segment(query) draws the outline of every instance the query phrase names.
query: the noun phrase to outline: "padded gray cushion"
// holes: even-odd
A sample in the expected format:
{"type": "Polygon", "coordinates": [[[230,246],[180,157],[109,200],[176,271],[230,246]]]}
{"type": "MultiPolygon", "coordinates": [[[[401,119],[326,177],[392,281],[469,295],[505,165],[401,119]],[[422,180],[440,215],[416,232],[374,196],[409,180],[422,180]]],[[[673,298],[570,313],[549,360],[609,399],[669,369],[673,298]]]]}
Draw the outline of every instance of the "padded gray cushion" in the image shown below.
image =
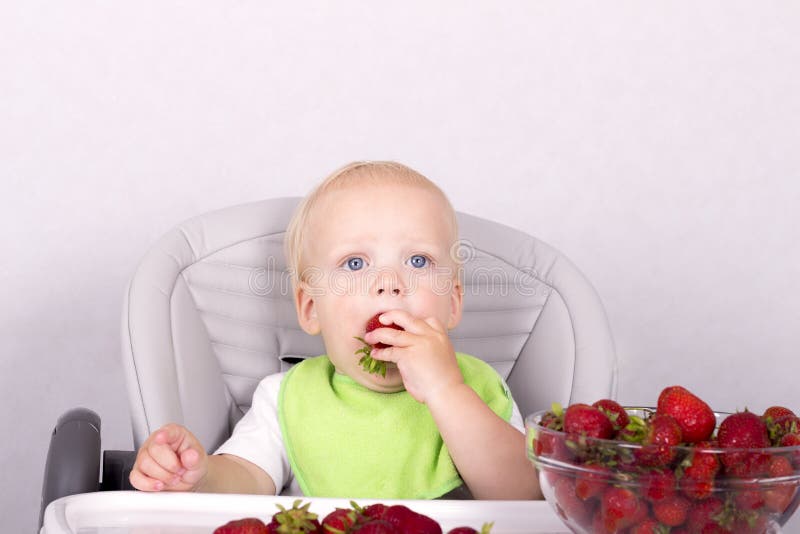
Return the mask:
{"type": "MultiPolygon", "coordinates": [[[[123,354],[136,448],[158,427],[170,421],[187,425],[208,449],[214,449],[230,434],[234,425],[248,408],[256,385],[265,375],[287,369],[297,360],[325,352],[319,336],[307,336],[297,324],[282,247],[284,229],[299,198],[265,200],[212,212],[184,222],[157,242],[144,257],[129,285],[123,312],[123,354]]],[[[615,396],[616,358],[606,316],[595,291],[582,274],[562,255],[544,243],[524,233],[486,220],[458,213],[464,259],[465,304],[463,321],[451,334],[456,350],[473,354],[492,364],[507,381],[524,415],[552,404],[615,396]]]]}

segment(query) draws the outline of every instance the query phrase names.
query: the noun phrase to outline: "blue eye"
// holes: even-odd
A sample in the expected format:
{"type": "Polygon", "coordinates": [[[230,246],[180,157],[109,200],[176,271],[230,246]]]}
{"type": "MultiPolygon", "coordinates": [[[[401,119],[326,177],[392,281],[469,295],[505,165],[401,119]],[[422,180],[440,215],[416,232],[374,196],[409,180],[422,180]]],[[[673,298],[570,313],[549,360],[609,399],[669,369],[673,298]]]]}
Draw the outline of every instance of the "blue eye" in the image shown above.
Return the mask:
{"type": "Polygon", "coordinates": [[[410,265],[415,268],[423,268],[427,265],[429,261],[427,257],[423,255],[413,255],[409,260],[410,265]]]}
{"type": "Polygon", "coordinates": [[[349,270],[356,271],[362,269],[364,265],[364,260],[359,257],[351,257],[346,262],[346,266],[349,270]]]}

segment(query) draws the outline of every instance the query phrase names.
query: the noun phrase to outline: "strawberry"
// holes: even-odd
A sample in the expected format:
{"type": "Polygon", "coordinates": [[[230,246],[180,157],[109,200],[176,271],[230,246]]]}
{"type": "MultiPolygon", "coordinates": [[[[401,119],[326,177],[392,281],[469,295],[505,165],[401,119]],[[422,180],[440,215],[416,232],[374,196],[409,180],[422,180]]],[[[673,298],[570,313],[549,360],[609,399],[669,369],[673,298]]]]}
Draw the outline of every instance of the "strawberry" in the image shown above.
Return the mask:
{"type": "Polygon", "coordinates": [[[580,499],[585,501],[602,494],[606,488],[612,476],[612,472],[610,468],[600,464],[592,464],[588,463],[584,465],[585,469],[580,473],[576,474],[575,483],[575,493],[580,499]]]}
{"type": "MultiPolygon", "coordinates": [[[[375,348],[380,349],[390,347],[382,342],[371,345],[364,340],[363,337],[355,336],[355,338],[362,342],[364,346],[355,352],[362,355],[359,363],[366,372],[373,374],[380,374],[385,377],[386,371],[386,362],[373,359],[370,352],[375,348]]],[[[369,319],[366,324],[365,333],[368,333],[378,328],[391,328],[399,330],[405,330],[397,324],[386,325],[382,324],[379,320],[380,315],[384,312],[380,312],[369,319]]]]}
{"type": "Polygon", "coordinates": [[[617,432],[628,425],[629,421],[629,416],[623,407],[615,401],[610,399],[602,399],[592,404],[592,406],[598,408],[608,417],[611,422],[615,432],[617,432]]]}
{"type": "Polygon", "coordinates": [[[656,469],[642,476],[641,480],[643,497],[652,502],[658,501],[676,494],[676,479],[675,472],[671,469],[656,469]]]}
{"type": "Polygon", "coordinates": [[[766,425],[760,417],[748,411],[734,413],[726,417],[721,424],[718,433],[717,440],[721,448],[762,448],[769,447],[769,442],[766,425]]]}
{"type": "Polygon", "coordinates": [[[739,510],[747,511],[758,510],[764,505],[764,499],[756,484],[752,484],[736,492],[734,496],[734,502],[739,510]]]}
{"type": "Polygon", "coordinates": [[[364,516],[373,519],[383,519],[388,506],[384,504],[378,503],[373,504],[365,507],[361,510],[364,516]]]}
{"type": "Polygon", "coordinates": [[[583,501],[576,495],[575,482],[571,477],[564,476],[558,478],[553,485],[553,494],[557,512],[563,519],[575,524],[583,526],[587,524],[591,517],[593,508],[592,505],[583,501]]]}
{"type": "MultiPolygon", "coordinates": [[[[712,532],[716,529],[722,529],[720,521],[727,524],[725,520],[725,506],[723,501],[716,497],[710,497],[707,499],[694,502],[688,512],[686,526],[690,532],[712,532]]],[[[726,530],[716,530],[719,532],[726,532],[726,530]]]]}
{"type": "MultiPolygon", "coordinates": [[[[796,447],[800,446],[800,433],[793,434],[788,434],[782,437],[779,444],[780,447],[796,447]]],[[[800,466],[800,448],[791,453],[791,460],[795,466],[800,466]]]]}
{"type": "Polygon", "coordinates": [[[769,517],[763,513],[755,512],[751,512],[749,513],[741,514],[737,516],[731,530],[737,534],[763,534],[769,532],[774,532],[774,529],[771,529],[769,523],[769,517]]]}
{"type": "Polygon", "coordinates": [[[245,519],[233,520],[215,529],[213,534],[268,534],[269,532],[267,525],[257,518],[243,518],[245,519]]]}
{"type": "Polygon", "coordinates": [[[770,442],[774,445],[779,444],[784,435],[800,433],[800,418],[792,414],[788,414],[773,418],[762,418],[767,426],[770,442]]]}
{"type": "Polygon", "coordinates": [[[302,505],[302,500],[298,499],[293,502],[293,506],[288,509],[279,504],[276,505],[280,510],[272,516],[272,520],[267,526],[270,533],[291,534],[321,534],[324,532],[317,518],[317,514],[309,512],[310,502],[302,505]]]}
{"type": "MultiPolygon", "coordinates": [[[[765,506],[771,510],[779,513],[783,513],[792,501],[797,488],[797,484],[792,482],[787,483],[776,483],[769,486],[763,491],[765,506]]],[[[768,474],[770,478],[790,477],[795,473],[791,462],[786,456],[773,456],[770,460],[768,470],[768,474]]]]}
{"type": "Polygon", "coordinates": [[[564,442],[564,437],[560,433],[563,429],[564,410],[559,403],[552,403],[551,411],[545,412],[539,422],[539,426],[555,431],[553,432],[542,431],[536,432],[532,442],[532,446],[534,453],[537,457],[552,457],[558,459],[564,459],[568,457],[569,453],[564,442]]]}
{"type": "Polygon", "coordinates": [[[780,417],[787,415],[796,415],[793,411],[785,407],[779,406],[772,406],[767,408],[761,418],[765,420],[770,419],[770,418],[774,420],[780,417]]]}
{"type": "Polygon", "coordinates": [[[635,451],[637,459],[641,464],[648,466],[666,466],[671,462],[675,455],[674,447],[679,445],[682,440],[682,431],[676,420],[671,415],[657,414],[646,421],[646,430],[641,449],[635,451]]]}
{"type": "Polygon", "coordinates": [[[594,438],[608,439],[612,437],[614,432],[612,424],[608,417],[602,411],[595,407],[584,404],[578,403],[570,406],[566,409],[564,416],[564,431],[568,434],[579,435],[594,438]]]}
{"type": "Polygon", "coordinates": [[[779,444],[782,447],[792,447],[800,445],[800,433],[795,433],[791,434],[788,434],[782,437],[779,444]]]}
{"type": "Polygon", "coordinates": [[[716,454],[703,449],[717,447],[715,442],[699,442],[693,450],[680,464],[681,473],[678,482],[683,494],[690,498],[698,500],[708,498],[713,491],[715,477],[720,468],[719,461],[716,454]]]}
{"type": "Polygon", "coordinates": [[[413,511],[404,505],[393,505],[388,507],[384,515],[384,519],[393,525],[399,530],[404,533],[427,534],[442,534],[441,526],[437,522],[431,518],[413,511]]]}
{"type": "Polygon", "coordinates": [[[640,519],[642,512],[646,510],[646,504],[640,500],[633,491],[627,488],[615,486],[611,486],[604,493],[601,500],[600,508],[603,525],[610,532],[615,532],[623,530],[637,523],[640,519]]]}
{"type": "Polygon", "coordinates": [[[670,527],[682,525],[686,520],[691,504],[689,500],[679,495],[673,495],[652,504],[653,515],[658,521],[670,527]]]}
{"type": "Polygon", "coordinates": [[[375,519],[366,522],[357,526],[347,533],[368,534],[404,534],[405,531],[401,530],[391,523],[385,520],[375,519]]]}
{"type": "Polygon", "coordinates": [[[648,518],[629,529],[629,534],[667,534],[672,531],[652,518],[648,518]]]}
{"type": "Polygon", "coordinates": [[[672,416],[681,428],[683,440],[688,443],[694,443],[710,439],[716,425],[716,419],[713,411],[704,401],[681,386],[666,387],[660,394],[657,403],[657,413],[672,416]]]}
{"type": "Polygon", "coordinates": [[[355,524],[358,517],[356,510],[344,508],[337,508],[324,517],[321,523],[323,530],[326,534],[341,534],[348,533],[350,528],[355,524]]]}
{"type": "Polygon", "coordinates": [[[480,531],[470,527],[466,526],[453,528],[454,529],[449,530],[447,534],[490,534],[491,528],[493,525],[493,523],[484,523],[480,531]]]}
{"type": "MultiPolygon", "coordinates": [[[[717,440],[721,448],[764,448],[770,446],[767,426],[759,416],[748,411],[731,414],[725,418],[718,429],[717,440]]],[[[739,475],[750,474],[756,474],[762,463],[760,459],[763,454],[738,451],[723,454],[722,461],[726,467],[736,469],[735,474],[739,475]]]]}

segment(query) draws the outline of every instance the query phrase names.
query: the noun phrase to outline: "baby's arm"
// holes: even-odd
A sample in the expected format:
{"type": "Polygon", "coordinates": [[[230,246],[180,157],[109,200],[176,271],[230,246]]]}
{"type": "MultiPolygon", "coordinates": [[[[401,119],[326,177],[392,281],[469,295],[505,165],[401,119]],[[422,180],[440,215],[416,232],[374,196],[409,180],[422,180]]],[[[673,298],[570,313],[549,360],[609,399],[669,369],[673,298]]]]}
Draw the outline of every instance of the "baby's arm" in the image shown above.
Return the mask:
{"type": "Polygon", "coordinates": [[[168,424],[151,434],[138,451],[136,460],[130,475],[131,484],[136,488],[143,491],[198,491],[205,492],[275,494],[275,485],[271,478],[260,468],[248,461],[236,456],[224,454],[209,456],[194,435],[185,427],[175,424],[168,424]]]}
{"type": "Polygon", "coordinates": [[[501,418],[463,381],[454,352],[445,328],[435,319],[418,319],[399,309],[382,314],[383,324],[395,323],[403,327],[404,331],[380,327],[365,336],[367,343],[383,342],[391,347],[384,349],[373,349],[372,356],[377,359],[395,362],[400,370],[406,390],[417,400],[427,405],[460,474],[474,496],[479,499],[525,499],[542,498],[535,469],[527,458],[524,435],[501,418]]]}
{"type": "Polygon", "coordinates": [[[494,413],[470,387],[463,383],[439,391],[425,401],[459,472],[476,499],[541,499],[542,495],[539,487],[537,474],[527,457],[524,435],[494,413]]]}

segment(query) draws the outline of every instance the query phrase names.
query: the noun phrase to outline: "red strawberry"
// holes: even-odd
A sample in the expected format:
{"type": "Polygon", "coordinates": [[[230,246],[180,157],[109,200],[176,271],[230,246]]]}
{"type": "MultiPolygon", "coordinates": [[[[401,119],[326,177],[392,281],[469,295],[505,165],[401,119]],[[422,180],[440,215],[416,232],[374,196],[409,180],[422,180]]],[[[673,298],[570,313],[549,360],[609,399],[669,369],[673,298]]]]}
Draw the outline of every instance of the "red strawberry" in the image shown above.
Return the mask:
{"type": "Polygon", "coordinates": [[[731,530],[736,534],[763,534],[769,532],[774,532],[774,528],[770,530],[769,517],[762,513],[754,512],[744,514],[740,514],[734,522],[731,530]]]}
{"type": "Polygon", "coordinates": [[[694,447],[690,455],[681,462],[682,474],[678,481],[682,492],[687,496],[693,499],[705,499],[710,496],[714,488],[715,477],[720,468],[719,461],[716,454],[710,451],[705,451],[706,448],[716,448],[716,442],[701,442],[694,447]]]}
{"type": "Polygon", "coordinates": [[[243,518],[245,519],[233,520],[215,529],[213,534],[268,534],[269,532],[267,525],[257,518],[243,518]]]}
{"type": "Polygon", "coordinates": [[[760,448],[769,447],[769,442],[765,423],[756,415],[748,411],[734,413],[726,417],[721,424],[718,433],[717,440],[721,448],[760,448]]]}
{"type": "Polygon", "coordinates": [[[792,447],[800,445],[800,433],[795,433],[793,434],[788,434],[782,437],[780,441],[780,447],[792,447]]]}
{"type": "Polygon", "coordinates": [[[645,498],[652,502],[658,501],[676,494],[676,477],[673,469],[658,469],[647,473],[640,479],[642,483],[642,493],[645,498]]]}
{"type": "MultiPolygon", "coordinates": [[[[796,482],[789,482],[787,483],[776,483],[769,486],[763,491],[765,506],[774,512],[783,513],[792,501],[794,497],[797,487],[796,482]]],[[[791,461],[787,457],[781,456],[775,456],[770,459],[768,474],[770,478],[788,477],[793,475],[794,471],[791,461]]]]}
{"type": "Polygon", "coordinates": [[[795,415],[793,411],[785,407],[779,406],[772,406],[766,409],[761,418],[766,419],[770,418],[774,420],[780,417],[787,415],[795,415]]]}
{"type": "Polygon", "coordinates": [[[637,523],[643,511],[646,510],[646,504],[639,499],[634,492],[626,488],[615,486],[610,486],[602,496],[600,508],[603,524],[606,529],[610,532],[615,532],[623,530],[637,523]]]}
{"type": "Polygon", "coordinates": [[[570,454],[567,448],[563,434],[559,434],[550,432],[539,432],[533,440],[533,448],[534,454],[538,457],[550,457],[562,460],[568,458],[570,454]]]}
{"type": "Polygon", "coordinates": [[[349,530],[355,523],[358,516],[356,511],[352,509],[342,508],[337,508],[324,517],[321,523],[323,530],[326,534],[343,534],[349,532],[349,530]]]}
{"type": "Polygon", "coordinates": [[[752,485],[735,493],[734,500],[738,509],[746,511],[757,510],[761,508],[764,504],[764,499],[756,484],[752,484],[752,485]]]}
{"type": "Polygon", "coordinates": [[[614,432],[612,424],[608,417],[601,411],[597,408],[584,404],[578,403],[572,405],[567,408],[564,416],[564,431],[568,434],[580,435],[595,438],[607,439],[612,437],[614,432]]]}
{"type": "Polygon", "coordinates": [[[683,440],[688,443],[695,443],[701,441],[708,440],[712,434],[716,425],[716,419],[713,411],[705,402],[681,386],[666,387],[660,394],[657,403],[657,413],[669,415],[675,419],[682,431],[683,440]]]}
{"type": "Polygon", "coordinates": [[[582,526],[586,525],[590,520],[593,508],[592,505],[581,500],[576,494],[575,485],[575,481],[571,478],[564,476],[559,478],[554,482],[553,492],[557,512],[563,519],[575,524],[582,526]]]}
{"type": "Polygon", "coordinates": [[[654,517],[660,522],[670,527],[682,525],[686,520],[691,505],[690,501],[685,498],[678,495],[674,495],[653,503],[652,508],[654,517]]]}
{"type": "MultiPolygon", "coordinates": [[[[768,431],[766,425],[760,417],[748,411],[731,414],[725,418],[718,429],[717,440],[721,448],[764,448],[770,446],[768,431]]],[[[722,461],[726,467],[737,469],[736,474],[747,474],[740,471],[743,465],[750,474],[755,475],[761,465],[760,458],[763,454],[736,451],[723,454],[722,461]]]]}
{"type": "Polygon", "coordinates": [[[360,511],[369,518],[376,519],[383,519],[386,511],[389,507],[384,504],[378,503],[374,503],[376,504],[369,505],[365,507],[360,511]]]}
{"type": "Polygon", "coordinates": [[[399,528],[386,520],[374,519],[366,522],[357,526],[347,533],[368,534],[404,534],[405,531],[400,530],[399,528]]]}
{"type": "Polygon", "coordinates": [[[682,440],[681,428],[673,417],[658,413],[646,422],[646,430],[641,449],[636,449],[635,454],[641,464],[649,466],[666,466],[671,462],[675,455],[674,447],[679,445],[682,440]]]}
{"type": "MultiPolygon", "coordinates": [[[[800,446],[800,433],[795,434],[788,434],[782,437],[779,444],[782,447],[796,447],[800,446]]],[[[800,466],[800,450],[795,450],[791,455],[791,460],[796,466],[800,466]]]]}
{"type": "Polygon", "coordinates": [[[322,534],[323,530],[317,518],[317,514],[309,512],[310,502],[302,505],[302,500],[298,499],[293,502],[293,506],[288,509],[279,504],[276,505],[280,510],[272,516],[272,520],[267,526],[270,532],[274,532],[296,534],[322,534]]]}
{"type": "Polygon", "coordinates": [[[669,531],[657,521],[651,518],[647,518],[642,522],[634,526],[629,530],[629,534],[665,534],[669,531]]]}
{"type": "Polygon", "coordinates": [[[582,467],[586,468],[580,473],[576,474],[575,483],[575,493],[580,499],[585,501],[594,497],[601,495],[609,483],[611,476],[611,469],[601,464],[587,464],[582,467]]]}
{"type": "MultiPolygon", "coordinates": [[[[719,521],[723,519],[724,510],[725,506],[723,501],[716,497],[712,497],[699,501],[694,501],[688,513],[687,518],[686,525],[690,532],[713,532],[715,528],[721,528],[719,521]]],[[[721,529],[717,532],[723,532],[721,529]]]]}
{"type": "MultiPolygon", "coordinates": [[[[362,342],[364,346],[355,352],[362,355],[359,363],[365,371],[374,374],[380,374],[385,377],[386,371],[386,362],[380,360],[376,360],[371,357],[371,352],[373,348],[381,349],[390,346],[380,342],[370,346],[362,337],[356,336],[357,339],[362,342]]],[[[385,325],[379,322],[379,317],[384,312],[380,312],[369,319],[366,324],[365,332],[368,333],[378,328],[391,328],[399,330],[405,330],[400,326],[395,324],[385,325]]]]}
{"type": "Polygon", "coordinates": [[[800,432],[800,418],[792,414],[788,414],[773,418],[762,418],[766,423],[770,440],[771,443],[777,445],[784,436],[790,434],[795,434],[800,432]]]}
{"type": "Polygon", "coordinates": [[[431,518],[413,511],[404,505],[392,505],[385,512],[384,519],[399,529],[402,533],[431,534],[442,534],[442,530],[439,524],[431,518]]]}
{"type": "Polygon", "coordinates": [[[628,425],[629,421],[629,416],[623,407],[615,401],[610,399],[602,399],[592,404],[592,406],[597,408],[607,415],[607,416],[611,422],[615,432],[617,432],[628,425]]]}
{"type": "MultiPolygon", "coordinates": [[[[390,328],[400,330],[404,330],[402,327],[393,323],[389,325],[385,325],[380,322],[379,318],[383,312],[379,312],[372,317],[367,321],[365,329],[365,333],[368,333],[376,329],[381,328],[390,328]]],[[[372,346],[379,349],[386,348],[390,346],[381,342],[379,342],[372,346]]]]}

